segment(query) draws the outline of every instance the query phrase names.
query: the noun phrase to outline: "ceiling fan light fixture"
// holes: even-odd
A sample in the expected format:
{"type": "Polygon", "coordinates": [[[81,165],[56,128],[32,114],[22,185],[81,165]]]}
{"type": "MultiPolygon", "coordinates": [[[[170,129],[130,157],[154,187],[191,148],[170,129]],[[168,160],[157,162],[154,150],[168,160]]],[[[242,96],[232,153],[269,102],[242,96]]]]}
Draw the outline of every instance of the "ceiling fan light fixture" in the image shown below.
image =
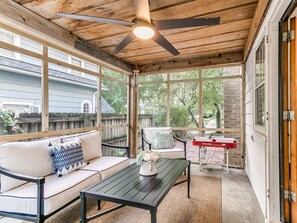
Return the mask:
{"type": "Polygon", "coordinates": [[[148,26],[144,26],[143,25],[139,26],[136,26],[133,30],[134,35],[139,38],[144,40],[149,39],[153,37],[155,33],[154,29],[148,26]]]}

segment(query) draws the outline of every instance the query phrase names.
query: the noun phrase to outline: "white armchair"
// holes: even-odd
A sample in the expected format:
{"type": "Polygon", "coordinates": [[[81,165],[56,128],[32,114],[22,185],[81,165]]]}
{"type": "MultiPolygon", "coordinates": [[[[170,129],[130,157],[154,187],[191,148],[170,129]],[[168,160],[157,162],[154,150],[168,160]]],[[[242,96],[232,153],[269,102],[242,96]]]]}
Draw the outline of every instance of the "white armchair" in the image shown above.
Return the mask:
{"type": "Polygon", "coordinates": [[[149,128],[144,128],[141,130],[142,138],[142,150],[149,149],[159,152],[162,156],[163,158],[172,159],[186,159],[186,141],[180,139],[174,136],[172,132],[172,127],[147,127],[149,128]],[[182,143],[182,145],[176,145],[175,141],[178,141],[182,143]]]}

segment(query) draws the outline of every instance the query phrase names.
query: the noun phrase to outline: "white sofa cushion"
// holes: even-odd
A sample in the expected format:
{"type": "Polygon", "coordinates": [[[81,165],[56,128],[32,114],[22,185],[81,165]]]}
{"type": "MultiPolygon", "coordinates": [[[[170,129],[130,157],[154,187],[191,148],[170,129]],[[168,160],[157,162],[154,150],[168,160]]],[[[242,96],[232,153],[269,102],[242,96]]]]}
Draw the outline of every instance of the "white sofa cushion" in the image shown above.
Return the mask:
{"type": "Polygon", "coordinates": [[[82,170],[95,171],[100,172],[102,180],[112,175],[130,165],[130,163],[129,158],[125,157],[101,157],[90,161],[89,164],[82,168],[80,169],[82,170]]]}
{"type": "Polygon", "coordinates": [[[185,158],[185,154],[184,149],[176,147],[175,147],[171,149],[155,149],[152,151],[159,152],[161,154],[162,158],[172,159],[185,158]]]}
{"type": "MultiPolygon", "coordinates": [[[[55,137],[55,138],[26,142],[14,142],[4,143],[0,145],[0,163],[1,167],[5,168],[12,171],[22,174],[38,177],[46,176],[54,173],[54,165],[50,150],[48,147],[49,142],[60,143],[60,137],[55,137]]],[[[16,187],[25,183],[25,182],[1,175],[1,192],[4,192],[16,187]]]]}
{"type": "Polygon", "coordinates": [[[92,131],[78,134],[69,135],[62,137],[61,136],[62,142],[69,142],[75,140],[80,140],[82,147],[84,157],[84,161],[88,161],[102,156],[101,140],[101,136],[99,131],[95,130],[92,131]]]}
{"type": "MultiPolygon", "coordinates": [[[[70,173],[64,176],[59,178],[57,175],[53,174],[45,178],[44,193],[45,197],[44,206],[44,214],[47,215],[51,213],[77,197],[82,189],[84,189],[101,180],[99,173],[92,171],[84,171],[78,170],[70,173]]],[[[37,214],[36,198],[37,190],[36,184],[28,183],[23,185],[4,193],[0,194],[0,209],[1,211],[22,213],[27,214],[37,214]]]]}
{"type": "MultiPolygon", "coordinates": [[[[144,137],[151,143],[152,143],[154,138],[153,137],[153,132],[167,132],[171,131],[172,133],[172,127],[150,127],[146,128],[143,128],[144,137]]],[[[145,142],[145,148],[148,148],[148,146],[145,142]]]]}
{"type": "Polygon", "coordinates": [[[84,161],[84,159],[80,141],[78,140],[74,140],[76,141],[71,141],[66,143],[62,143],[54,144],[56,143],[51,143],[50,148],[51,146],[51,155],[53,158],[55,167],[55,171],[56,173],[59,177],[67,174],[73,171],[86,165],[84,161]]]}

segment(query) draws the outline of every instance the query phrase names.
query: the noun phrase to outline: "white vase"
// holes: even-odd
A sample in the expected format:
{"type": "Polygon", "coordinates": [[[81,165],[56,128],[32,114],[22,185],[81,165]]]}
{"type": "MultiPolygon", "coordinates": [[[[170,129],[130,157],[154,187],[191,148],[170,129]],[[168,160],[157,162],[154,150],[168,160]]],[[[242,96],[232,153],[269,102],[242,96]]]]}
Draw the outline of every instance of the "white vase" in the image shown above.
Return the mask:
{"type": "Polygon", "coordinates": [[[141,174],[139,175],[146,176],[152,176],[157,174],[157,172],[156,163],[154,162],[143,162],[141,165],[139,173],[141,174]]]}

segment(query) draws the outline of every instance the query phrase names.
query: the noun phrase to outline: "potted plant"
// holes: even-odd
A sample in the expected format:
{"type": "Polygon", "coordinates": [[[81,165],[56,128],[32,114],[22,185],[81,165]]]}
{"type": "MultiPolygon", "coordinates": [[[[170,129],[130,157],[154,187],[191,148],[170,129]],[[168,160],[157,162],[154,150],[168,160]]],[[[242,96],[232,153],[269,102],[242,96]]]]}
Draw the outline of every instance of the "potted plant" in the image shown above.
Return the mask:
{"type": "Polygon", "coordinates": [[[143,150],[145,151],[141,151],[137,156],[136,161],[137,165],[141,165],[140,170],[140,175],[147,176],[152,176],[157,174],[156,162],[157,163],[158,163],[162,161],[162,156],[158,153],[151,150],[143,150]]]}

